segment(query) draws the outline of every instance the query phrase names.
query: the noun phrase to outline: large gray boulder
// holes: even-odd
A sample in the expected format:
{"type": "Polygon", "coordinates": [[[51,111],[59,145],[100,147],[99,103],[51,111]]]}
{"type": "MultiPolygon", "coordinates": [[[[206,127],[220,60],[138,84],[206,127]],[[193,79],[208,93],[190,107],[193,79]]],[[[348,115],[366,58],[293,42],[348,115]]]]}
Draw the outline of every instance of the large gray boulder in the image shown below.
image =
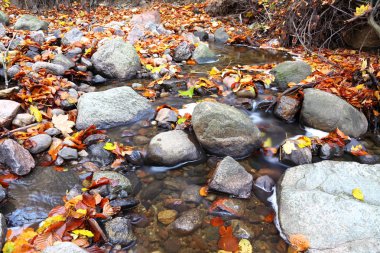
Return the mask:
{"type": "Polygon", "coordinates": [[[210,153],[221,156],[230,156],[236,158],[241,158],[250,155],[252,151],[260,146],[261,142],[259,130],[248,116],[237,109],[231,106],[215,102],[202,102],[195,107],[192,117],[193,128],[197,138],[201,145],[210,153]]]}
{"type": "Polygon", "coordinates": [[[40,20],[38,17],[31,15],[22,15],[16,22],[14,28],[17,30],[27,30],[31,31],[44,30],[48,30],[49,23],[45,21],[40,20]]]}
{"type": "Polygon", "coordinates": [[[308,126],[329,132],[334,131],[337,127],[347,135],[354,137],[358,137],[367,132],[368,122],[364,114],[342,99],[330,93],[315,89],[304,89],[304,100],[301,112],[301,120],[308,126]]]}
{"type": "Polygon", "coordinates": [[[287,239],[292,235],[302,234],[310,241],[310,252],[338,253],[380,252],[380,199],[380,165],[364,165],[352,162],[326,161],[314,164],[302,165],[288,169],[277,185],[278,222],[283,234],[287,239]],[[357,188],[364,193],[364,201],[353,198],[352,191],[357,188]]]}
{"type": "Polygon", "coordinates": [[[218,191],[224,192],[235,196],[241,198],[249,198],[251,194],[253,181],[253,176],[246,171],[245,168],[232,158],[230,157],[226,157],[219,163],[213,175],[209,184],[209,188],[218,191]]]}
{"type": "Polygon", "coordinates": [[[134,122],[140,119],[148,117],[153,117],[154,112],[148,100],[138,94],[130,87],[118,87],[120,88],[115,88],[105,91],[87,93],[80,97],[78,104],[78,115],[76,123],[76,127],[79,129],[84,129],[92,125],[95,125],[100,128],[108,128],[123,125],[134,122]]]}
{"type": "Polygon", "coordinates": [[[25,175],[29,173],[31,169],[35,167],[35,162],[31,154],[23,147],[15,141],[11,139],[8,139],[0,144],[0,164],[3,164],[9,168],[14,173],[18,175],[25,175]]]}
{"type": "Polygon", "coordinates": [[[7,14],[1,11],[0,12],[0,23],[5,25],[9,25],[9,18],[7,14]]]}
{"type": "Polygon", "coordinates": [[[124,42],[122,39],[118,38],[105,41],[92,56],[91,60],[96,70],[101,74],[110,78],[126,79],[133,78],[141,68],[140,60],[138,55],[134,47],[129,43],[124,42]]]}
{"type": "Polygon", "coordinates": [[[281,90],[285,90],[290,87],[288,87],[288,83],[292,82],[297,83],[301,82],[303,80],[312,73],[311,66],[306,63],[302,61],[286,61],[277,65],[271,72],[275,76],[275,80],[274,84],[276,84],[281,90]]]}
{"type": "Polygon", "coordinates": [[[86,253],[88,252],[75,244],[70,242],[63,242],[61,243],[55,244],[54,246],[50,246],[46,248],[41,252],[43,253],[82,253],[86,253]]]}
{"type": "Polygon", "coordinates": [[[16,115],[19,110],[21,105],[17,102],[10,100],[0,100],[0,127],[7,127],[12,121],[16,116],[16,115]]]}
{"type": "Polygon", "coordinates": [[[151,163],[155,165],[172,166],[180,164],[186,162],[196,161],[201,159],[203,155],[199,147],[189,138],[188,134],[181,130],[175,130],[161,133],[152,138],[149,144],[147,154],[147,158],[151,163]]]}

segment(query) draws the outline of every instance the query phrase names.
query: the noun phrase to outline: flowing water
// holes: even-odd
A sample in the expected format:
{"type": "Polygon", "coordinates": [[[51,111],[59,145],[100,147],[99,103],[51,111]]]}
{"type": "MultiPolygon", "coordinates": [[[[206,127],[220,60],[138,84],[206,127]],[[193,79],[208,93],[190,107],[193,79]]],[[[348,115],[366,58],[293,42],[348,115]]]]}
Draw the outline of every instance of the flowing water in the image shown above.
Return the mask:
{"type": "MultiPolygon", "coordinates": [[[[229,197],[218,193],[212,193],[204,198],[196,198],[190,203],[183,201],[184,195],[191,189],[206,185],[209,174],[216,160],[210,157],[207,162],[182,166],[178,168],[168,168],[144,166],[140,168],[129,168],[135,171],[141,182],[141,192],[135,197],[141,201],[141,205],[130,212],[142,215],[147,222],[141,222],[133,228],[138,240],[137,246],[131,252],[151,252],[155,251],[166,252],[217,252],[218,228],[212,226],[208,223],[213,215],[227,215],[223,212],[209,214],[210,205],[217,197],[229,197]],[[180,236],[172,232],[170,226],[165,226],[157,221],[157,213],[168,208],[175,209],[179,212],[195,207],[205,218],[200,228],[190,235],[180,236]]],[[[67,166],[68,172],[58,172],[49,167],[34,169],[31,174],[12,183],[9,189],[9,201],[2,207],[0,211],[6,215],[9,227],[17,227],[30,224],[34,224],[44,219],[51,208],[62,203],[62,198],[69,189],[80,182],[80,176],[75,162],[67,166]]],[[[234,199],[232,205],[240,213],[239,217],[232,217],[228,216],[225,220],[232,225],[236,234],[250,239],[255,252],[287,252],[287,245],[281,238],[273,224],[264,221],[272,212],[271,206],[266,205],[253,195],[249,200],[240,200],[234,199]]],[[[291,59],[290,55],[282,52],[241,47],[213,47],[220,56],[220,60],[214,64],[191,66],[184,66],[183,71],[189,73],[193,73],[195,77],[204,75],[214,66],[221,68],[236,65],[273,63],[291,59]]],[[[264,92],[255,100],[252,111],[240,108],[246,112],[265,135],[264,139],[271,138],[273,146],[277,146],[288,137],[306,134],[305,130],[300,127],[298,123],[288,124],[273,117],[272,113],[266,113],[256,108],[262,99],[271,96],[271,92],[264,92]]],[[[111,129],[106,132],[113,141],[117,141],[143,151],[150,139],[158,133],[166,130],[153,125],[148,121],[141,121],[132,125],[111,129]]],[[[274,180],[278,180],[287,167],[279,162],[278,158],[264,155],[259,153],[239,162],[256,178],[261,175],[270,175],[274,180]]],[[[178,108],[184,105],[196,102],[199,98],[190,99],[174,97],[159,98],[153,102],[155,106],[166,104],[178,108]]],[[[118,86],[130,85],[141,80],[133,80],[129,82],[111,82],[98,89],[103,90],[118,86]]],[[[234,95],[217,99],[221,102],[236,105],[236,100],[234,95]]]]}

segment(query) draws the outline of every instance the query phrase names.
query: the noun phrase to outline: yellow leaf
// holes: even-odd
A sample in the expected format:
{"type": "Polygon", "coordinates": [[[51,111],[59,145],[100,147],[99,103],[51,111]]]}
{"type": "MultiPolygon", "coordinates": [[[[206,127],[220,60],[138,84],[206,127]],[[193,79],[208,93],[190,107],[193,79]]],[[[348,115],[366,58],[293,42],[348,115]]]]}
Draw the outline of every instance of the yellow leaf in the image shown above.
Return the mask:
{"type": "Polygon", "coordinates": [[[105,150],[112,151],[116,149],[116,145],[115,143],[107,142],[103,147],[105,150]]]}
{"type": "Polygon", "coordinates": [[[10,241],[7,241],[4,246],[2,250],[2,252],[7,253],[12,253],[14,251],[15,247],[15,243],[10,241]]]}
{"type": "Polygon", "coordinates": [[[361,201],[364,201],[364,195],[360,188],[356,188],[352,190],[352,196],[357,199],[361,201]]]}
{"type": "Polygon", "coordinates": [[[263,144],[264,149],[265,148],[269,148],[272,147],[272,142],[271,138],[267,138],[263,144]]]}
{"type": "Polygon", "coordinates": [[[216,75],[220,74],[220,71],[215,67],[213,67],[210,72],[209,75],[216,75]]]}
{"type": "Polygon", "coordinates": [[[252,253],[253,251],[252,245],[251,244],[249,240],[245,239],[241,239],[239,243],[239,253],[252,253]]]}
{"type": "Polygon", "coordinates": [[[362,15],[369,10],[370,6],[369,4],[365,5],[361,5],[360,7],[356,7],[356,12],[353,14],[356,16],[360,16],[362,15]]]}
{"type": "Polygon", "coordinates": [[[87,214],[87,210],[85,209],[78,209],[76,212],[80,214],[86,215],[87,214]]]}
{"type": "Polygon", "coordinates": [[[42,115],[40,111],[39,112],[38,108],[32,105],[31,105],[29,109],[31,114],[34,116],[37,122],[41,122],[42,120],[42,115]]]}
{"type": "Polygon", "coordinates": [[[360,90],[366,87],[365,86],[364,84],[359,84],[361,85],[357,85],[355,88],[358,90],[360,90]]]}
{"type": "Polygon", "coordinates": [[[85,50],[85,55],[88,55],[92,53],[92,48],[89,48],[85,50]]]}
{"type": "Polygon", "coordinates": [[[83,193],[84,192],[85,192],[89,190],[88,188],[83,188],[81,189],[83,193]]]}
{"type": "Polygon", "coordinates": [[[145,67],[146,69],[151,71],[152,69],[153,71],[153,66],[150,64],[149,64],[145,65],[145,67]]]}
{"type": "Polygon", "coordinates": [[[293,150],[297,150],[296,149],[294,142],[287,140],[282,146],[282,150],[287,154],[291,154],[293,150]]]}
{"type": "Polygon", "coordinates": [[[66,220],[66,218],[61,215],[57,215],[55,216],[49,217],[42,222],[41,222],[40,226],[37,230],[37,233],[41,233],[47,229],[49,227],[55,223],[66,220]]]}
{"type": "Polygon", "coordinates": [[[155,67],[150,71],[153,73],[159,73],[161,71],[162,67],[155,67]]]}
{"type": "Polygon", "coordinates": [[[91,231],[83,229],[78,229],[80,230],[75,230],[71,232],[76,235],[80,235],[88,237],[94,237],[94,235],[91,231]]]}
{"type": "Polygon", "coordinates": [[[306,137],[307,136],[303,136],[297,139],[297,144],[299,148],[303,148],[311,146],[312,143],[310,138],[306,137]]]}
{"type": "Polygon", "coordinates": [[[80,11],[80,16],[83,17],[85,16],[85,12],[84,11],[80,11]]]}

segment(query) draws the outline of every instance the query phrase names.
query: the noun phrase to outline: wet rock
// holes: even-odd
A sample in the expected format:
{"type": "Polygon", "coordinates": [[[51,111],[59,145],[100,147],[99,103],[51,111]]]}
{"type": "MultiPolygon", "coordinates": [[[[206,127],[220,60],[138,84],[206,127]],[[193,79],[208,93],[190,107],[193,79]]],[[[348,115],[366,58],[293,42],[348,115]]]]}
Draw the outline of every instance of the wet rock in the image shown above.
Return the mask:
{"type": "Polygon", "coordinates": [[[186,42],[181,42],[177,47],[174,52],[173,59],[174,61],[179,62],[186,61],[191,58],[192,54],[191,45],[186,42]]]}
{"type": "Polygon", "coordinates": [[[52,62],[52,63],[60,65],[64,67],[66,71],[75,66],[75,63],[69,59],[69,58],[62,54],[56,54],[54,58],[52,62]]]}
{"type": "Polygon", "coordinates": [[[78,151],[75,149],[68,147],[63,147],[58,153],[59,156],[65,160],[73,160],[78,159],[78,151]]]}
{"type": "Polygon", "coordinates": [[[76,126],[79,129],[85,129],[91,125],[95,125],[100,128],[108,128],[128,124],[143,118],[150,118],[155,113],[148,100],[137,93],[130,87],[121,87],[119,88],[115,88],[105,91],[88,93],[81,96],[78,103],[78,116],[76,126]]]}
{"type": "Polygon", "coordinates": [[[119,199],[111,200],[110,203],[111,206],[116,207],[116,206],[121,207],[122,212],[123,211],[128,210],[137,206],[140,204],[140,201],[134,198],[121,198],[123,199],[119,199]]]}
{"type": "Polygon", "coordinates": [[[353,148],[355,150],[357,148],[364,151],[367,151],[366,147],[359,141],[357,139],[353,138],[351,138],[350,142],[346,144],[345,148],[344,146],[344,151],[351,154],[353,148]]]}
{"type": "Polygon", "coordinates": [[[112,39],[103,43],[93,55],[91,60],[95,68],[100,74],[110,78],[127,79],[133,78],[141,68],[140,59],[134,47],[130,43],[126,43],[121,39],[112,39]]]}
{"type": "Polygon", "coordinates": [[[380,251],[380,244],[375,245],[372,241],[380,239],[380,220],[379,216],[380,212],[380,165],[363,165],[353,162],[343,162],[326,161],[318,163],[294,167],[287,170],[282,180],[278,183],[277,196],[279,224],[283,233],[288,239],[290,235],[301,234],[307,238],[310,243],[310,249],[314,252],[375,252],[380,251]],[[364,195],[364,201],[360,201],[351,196],[354,188],[360,188],[364,195]],[[338,249],[347,249],[350,247],[348,251],[341,251],[338,249]],[[354,227],[353,224],[362,224],[354,227]]]}
{"type": "Polygon", "coordinates": [[[6,198],[7,194],[5,187],[4,189],[0,184],[0,203],[6,198]]]}
{"type": "Polygon", "coordinates": [[[213,175],[209,184],[210,189],[231,194],[240,198],[249,198],[251,193],[252,187],[253,179],[252,175],[247,172],[244,167],[240,165],[237,161],[230,157],[226,157],[220,162],[215,171],[213,175]]]}
{"type": "Polygon", "coordinates": [[[199,64],[204,64],[214,62],[218,59],[215,53],[210,49],[206,43],[200,43],[196,48],[194,51],[192,56],[195,61],[199,64]]]}
{"type": "Polygon", "coordinates": [[[246,202],[245,200],[229,198],[224,198],[226,199],[216,200],[213,204],[213,208],[209,209],[210,214],[218,216],[227,217],[243,217],[247,208],[246,202]]]}
{"type": "Polygon", "coordinates": [[[115,189],[115,190],[119,191],[120,190],[124,190],[130,193],[133,191],[133,188],[130,180],[126,177],[119,173],[112,171],[98,171],[93,174],[93,181],[96,181],[104,177],[114,181],[118,183],[115,189]]]}
{"type": "Polygon", "coordinates": [[[355,156],[355,160],[360,163],[363,164],[370,164],[368,165],[379,164],[380,162],[380,157],[379,155],[375,155],[367,154],[368,155],[359,156],[355,156]]]}
{"type": "Polygon", "coordinates": [[[186,90],[187,88],[187,84],[185,80],[177,79],[171,79],[167,80],[164,80],[161,86],[165,91],[177,93],[179,89],[180,90],[186,90]]]}
{"type": "Polygon", "coordinates": [[[256,179],[253,185],[253,192],[257,198],[258,198],[263,202],[266,204],[268,204],[268,198],[272,195],[274,190],[275,182],[272,178],[267,175],[263,175],[265,176],[261,176],[256,179]]]}
{"type": "Polygon", "coordinates": [[[293,165],[295,165],[308,164],[312,162],[312,155],[311,148],[309,147],[302,148],[298,147],[297,142],[293,140],[287,139],[284,143],[280,148],[280,153],[281,151],[280,157],[280,161],[286,164],[293,165]],[[294,144],[293,145],[295,150],[291,150],[290,154],[287,153],[286,148],[283,147],[288,143],[294,144]]]}
{"type": "Polygon", "coordinates": [[[52,115],[58,116],[61,115],[65,115],[65,111],[61,109],[55,108],[57,109],[53,109],[52,111],[52,115]]]}
{"type": "Polygon", "coordinates": [[[57,64],[46,62],[37,62],[33,64],[32,68],[34,72],[37,72],[42,69],[46,69],[47,72],[55,75],[62,76],[64,75],[65,69],[63,66],[57,64]]]}
{"type": "Polygon", "coordinates": [[[305,79],[312,73],[310,65],[302,61],[286,61],[277,65],[271,72],[275,76],[275,80],[274,84],[278,86],[281,90],[285,90],[290,87],[288,87],[288,83],[293,82],[297,84],[303,80],[305,79]]]}
{"type": "Polygon", "coordinates": [[[7,14],[2,11],[0,11],[0,23],[5,25],[9,25],[9,16],[7,14]]]}
{"type": "Polygon", "coordinates": [[[19,30],[26,30],[33,31],[44,30],[48,30],[49,23],[45,21],[38,19],[38,17],[31,15],[22,15],[16,22],[14,26],[14,29],[19,30]]]}
{"type": "Polygon", "coordinates": [[[125,246],[131,243],[136,240],[136,238],[132,230],[131,222],[129,219],[121,217],[117,217],[105,223],[105,225],[106,235],[107,233],[110,243],[111,243],[115,245],[118,244],[125,246]]]}
{"type": "Polygon", "coordinates": [[[147,160],[155,165],[172,166],[180,164],[180,163],[196,161],[202,159],[203,155],[201,151],[185,132],[181,130],[175,130],[161,133],[152,138],[149,144],[147,152],[147,160]]]}
{"type": "Polygon", "coordinates": [[[259,147],[261,143],[260,136],[260,132],[249,117],[237,109],[225,104],[210,102],[202,102],[195,107],[192,117],[192,122],[195,134],[201,145],[210,153],[221,156],[230,156],[236,158],[244,157],[250,155],[255,149],[259,147]]]}
{"type": "Polygon", "coordinates": [[[199,192],[201,188],[200,186],[196,185],[188,185],[183,191],[181,195],[181,199],[186,202],[200,204],[203,198],[204,197],[200,196],[199,192]]]}
{"type": "Polygon", "coordinates": [[[355,138],[367,132],[368,125],[367,119],[364,114],[342,99],[332,94],[316,89],[304,89],[304,100],[301,112],[302,121],[308,126],[328,132],[334,131],[337,127],[346,134],[355,138]]]}
{"type": "Polygon", "coordinates": [[[32,41],[33,41],[41,45],[43,45],[45,41],[45,36],[43,31],[39,31],[35,32],[32,32],[30,36],[32,41]]]}
{"type": "Polygon", "coordinates": [[[221,43],[223,44],[227,42],[229,38],[229,36],[225,30],[224,28],[220,28],[216,30],[214,34],[215,38],[215,42],[217,43],[221,43]]]}
{"type": "Polygon", "coordinates": [[[11,139],[8,139],[0,144],[0,163],[8,167],[14,173],[18,175],[25,175],[29,173],[35,166],[35,162],[33,158],[29,152],[23,147],[15,141],[11,139]]]}
{"type": "Polygon", "coordinates": [[[8,69],[7,72],[9,77],[12,78],[18,74],[20,72],[21,68],[19,65],[14,65],[8,69]]]}
{"type": "Polygon", "coordinates": [[[177,122],[178,114],[174,111],[168,108],[162,108],[157,114],[155,119],[158,123],[159,125],[163,125],[177,122]]]}
{"type": "Polygon", "coordinates": [[[94,134],[89,136],[82,142],[86,145],[89,146],[97,143],[101,141],[101,142],[105,142],[109,140],[110,140],[108,136],[104,134],[94,134]]]}
{"type": "Polygon", "coordinates": [[[6,236],[7,230],[6,220],[3,214],[0,213],[0,248],[3,248],[3,244],[6,236]]]}
{"type": "Polygon", "coordinates": [[[131,154],[127,155],[126,156],[127,161],[132,164],[135,165],[139,166],[143,165],[144,161],[143,156],[140,151],[134,150],[131,154]]]}
{"type": "Polygon", "coordinates": [[[295,120],[295,116],[300,109],[301,107],[301,102],[297,99],[287,96],[281,96],[280,100],[278,102],[275,107],[274,112],[275,116],[288,122],[292,122],[295,120]]]}
{"type": "Polygon", "coordinates": [[[198,37],[201,41],[208,41],[209,37],[208,33],[204,31],[195,31],[194,34],[194,36],[198,37]]]}
{"type": "Polygon", "coordinates": [[[12,121],[16,115],[20,107],[20,104],[14,101],[10,100],[0,100],[0,127],[5,127],[9,125],[12,121]]]}
{"type": "Polygon", "coordinates": [[[324,160],[328,160],[333,158],[342,156],[344,152],[343,149],[336,144],[332,144],[326,143],[322,145],[321,146],[319,150],[319,157],[324,160]]]}
{"type": "Polygon", "coordinates": [[[46,134],[39,134],[37,135],[32,137],[28,139],[32,144],[32,146],[29,150],[30,153],[33,154],[37,154],[47,150],[50,146],[52,142],[52,139],[50,135],[46,134]]]}
{"type": "Polygon", "coordinates": [[[101,143],[103,142],[95,144],[94,144],[88,147],[87,152],[88,152],[90,161],[98,164],[99,166],[104,167],[110,165],[114,161],[116,157],[115,154],[114,154],[109,151],[104,149],[104,147],[105,143],[101,143]]]}
{"type": "Polygon", "coordinates": [[[50,128],[46,130],[45,129],[45,133],[51,136],[56,136],[62,133],[61,132],[59,129],[55,128],[50,128]]]}
{"type": "Polygon", "coordinates": [[[53,245],[55,246],[50,246],[46,248],[41,252],[44,253],[69,253],[67,252],[74,253],[84,253],[88,252],[75,244],[70,242],[62,242],[60,243],[53,245]]]}
{"type": "Polygon", "coordinates": [[[241,239],[252,239],[255,237],[255,233],[254,230],[251,225],[243,221],[239,220],[231,220],[231,225],[233,230],[233,234],[236,238],[241,239]]]}
{"type": "Polygon", "coordinates": [[[236,92],[236,96],[240,98],[242,98],[253,99],[257,97],[257,95],[255,91],[253,90],[254,91],[244,89],[242,90],[240,90],[236,92]]]}
{"type": "Polygon", "coordinates": [[[177,219],[172,223],[173,229],[176,232],[182,235],[186,235],[190,234],[199,228],[202,224],[204,215],[200,210],[196,209],[191,209],[191,210],[183,212],[178,219],[177,219]]]}
{"type": "Polygon", "coordinates": [[[176,218],[178,213],[174,210],[165,210],[158,213],[158,219],[162,224],[167,225],[171,224],[176,218]]]}
{"type": "Polygon", "coordinates": [[[16,126],[17,127],[23,127],[32,124],[35,120],[34,116],[31,115],[27,113],[23,113],[21,114],[17,114],[15,118],[13,119],[12,124],[16,126]]]}
{"type": "Polygon", "coordinates": [[[133,137],[133,141],[134,145],[138,146],[142,146],[145,145],[150,142],[150,138],[147,137],[142,135],[138,135],[133,137]]]}
{"type": "Polygon", "coordinates": [[[161,181],[153,181],[153,182],[147,185],[141,192],[141,199],[145,200],[149,200],[151,201],[159,195],[163,189],[163,182],[161,181]]]}
{"type": "Polygon", "coordinates": [[[107,79],[100,75],[95,75],[93,79],[92,78],[92,83],[95,85],[97,85],[105,83],[107,80],[107,79]]]}
{"type": "Polygon", "coordinates": [[[83,35],[83,34],[78,28],[74,28],[72,29],[66,33],[64,35],[62,39],[62,44],[65,45],[70,45],[76,42],[78,42],[82,39],[83,35]]]}

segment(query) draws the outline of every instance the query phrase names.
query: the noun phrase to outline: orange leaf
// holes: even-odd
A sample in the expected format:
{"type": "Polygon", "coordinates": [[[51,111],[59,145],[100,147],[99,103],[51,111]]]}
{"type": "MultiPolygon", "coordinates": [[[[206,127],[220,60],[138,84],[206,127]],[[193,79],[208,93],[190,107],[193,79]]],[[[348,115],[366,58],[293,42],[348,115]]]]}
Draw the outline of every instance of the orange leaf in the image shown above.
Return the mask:
{"type": "Polygon", "coordinates": [[[206,186],[202,187],[201,187],[199,191],[200,196],[205,197],[208,195],[208,187],[206,186]]]}
{"type": "Polygon", "coordinates": [[[222,218],[220,217],[215,217],[210,220],[210,224],[215,227],[220,227],[224,225],[224,222],[222,218]]]}
{"type": "Polygon", "coordinates": [[[298,251],[305,251],[310,248],[310,243],[307,237],[301,234],[294,234],[296,235],[292,235],[289,237],[289,241],[292,246],[293,247],[298,251]]]}

